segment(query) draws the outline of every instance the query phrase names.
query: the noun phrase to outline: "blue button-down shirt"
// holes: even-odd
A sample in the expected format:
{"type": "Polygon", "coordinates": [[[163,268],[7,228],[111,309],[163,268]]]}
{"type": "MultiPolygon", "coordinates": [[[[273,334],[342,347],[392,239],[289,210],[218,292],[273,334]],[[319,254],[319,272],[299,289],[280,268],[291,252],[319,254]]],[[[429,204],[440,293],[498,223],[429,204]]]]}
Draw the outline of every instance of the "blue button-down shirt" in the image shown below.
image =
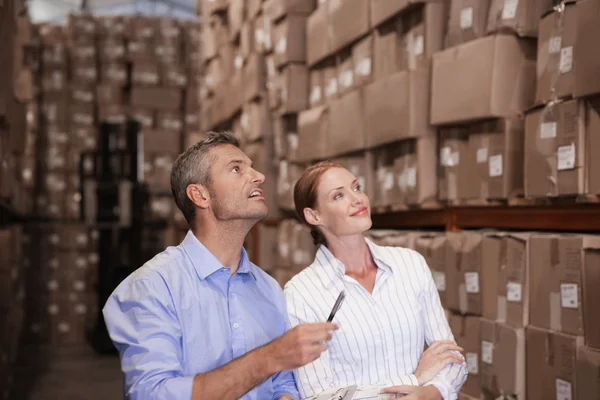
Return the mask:
{"type": "MultiPolygon", "coordinates": [[[[110,336],[120,353],[124,379],[125,397],[134,400],[150,400],[155,399],[186,400],[191,398],[194,375],[211,371],[280,336],[289,328],[284,296],[276,281],[250,262],[244,249],[237,272],[233,276],[195,236],[190,230],[180,246],[167,248],[123,281],[108,299],[103,312],[110,336]]],[[[299,398],[292,372],[284,371],[274,375],[243,396],[242,400],[257,400],[276,399],[285,394],[299,398]]]]}

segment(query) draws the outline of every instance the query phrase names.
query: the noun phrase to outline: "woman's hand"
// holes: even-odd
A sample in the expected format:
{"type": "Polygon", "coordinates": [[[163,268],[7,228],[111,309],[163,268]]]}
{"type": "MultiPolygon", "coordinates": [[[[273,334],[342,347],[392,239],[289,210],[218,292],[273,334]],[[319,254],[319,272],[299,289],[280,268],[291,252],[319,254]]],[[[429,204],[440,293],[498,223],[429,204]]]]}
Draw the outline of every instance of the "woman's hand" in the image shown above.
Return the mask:
{"type": "Polygon", "coordinates": [[[454,363],[463,364],[465,359],[451,351],[461,352],[465,350],[457,345],[454,341],[450,340],[435,341],[422,355],[415,373],[415,375],[420,385],[422,385],[432,379],[447,365],[454,363]]]}
{"type": "Polygon", "coordinates": [[[395,398],[400,398],[404,400],[443,400],[441,394],[438,389],[434,386],[394,386],[383,390],[383,393],[390,394],[390,399],[395,398]]]}

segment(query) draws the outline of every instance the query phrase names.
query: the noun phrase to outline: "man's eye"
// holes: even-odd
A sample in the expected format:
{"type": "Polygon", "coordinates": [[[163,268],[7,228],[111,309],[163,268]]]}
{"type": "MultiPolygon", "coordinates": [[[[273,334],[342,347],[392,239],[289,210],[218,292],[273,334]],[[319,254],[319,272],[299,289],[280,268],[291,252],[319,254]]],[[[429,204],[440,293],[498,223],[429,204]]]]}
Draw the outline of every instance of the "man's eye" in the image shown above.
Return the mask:
{"type": "Polygon", "coordinates": [[[240,171],[240,167],[236,166],[232,168],[233,173],[234,172],[238,172],[240,171]]]}

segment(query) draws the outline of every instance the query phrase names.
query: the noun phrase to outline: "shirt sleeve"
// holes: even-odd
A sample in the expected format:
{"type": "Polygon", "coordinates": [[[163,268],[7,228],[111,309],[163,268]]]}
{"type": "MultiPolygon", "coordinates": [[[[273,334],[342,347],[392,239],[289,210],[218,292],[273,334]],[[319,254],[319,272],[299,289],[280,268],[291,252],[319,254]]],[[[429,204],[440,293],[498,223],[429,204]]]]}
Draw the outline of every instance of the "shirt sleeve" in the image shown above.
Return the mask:
{"type": "MultiPolygon", "coordinates": [[[[297,369],[294,372],[298,389],[302,398],[310,397],[340,385],[335,382],[330,364],[329,352],[327,350],[322,353],[320,357],[311,363],[297,369]]],[[[322,322],[310,307],[299,292],[292,285],[287,284],[284,291],[287,303],[287,307],[291,328],[303,323],[311,323],[322,322]]]]}
{"type": "MultiPolygon", "coordinates": [[[[425,260],[420,254],[413,252],[413,257],[418,257],[418,262],[422,267],[423,272],[421,280],[423,284],[423,295],[421,299],[423,306],[423,318],[425,325],[425,336],[427,345],[431,345],[433,342],[441,340],[455,340],[451,331],[442,306],[437,289],[430,270],[425,260]]],[[[444,400],[456,400],[462,386],[467,379],[468,373],[466,363],[460,364],[454,363],[447,366],[430,381],[424,384],[425,386],[430,385],[434,385],[440,392],[444,400]]],[[[464,359],[462,355],[457,352],[457,355],[464,359]]]]}
{"type": "Polygon", "coordinates": [[[145,279],[131,282],[124,290],[113,293],[102,310],[110,337],[120,353],[122,369],[124,373],[124,387],[127,399],[134,400],[172,399],[179,400],[189,400],[192,394],[193,376],[184,376],[182,366],[183,350],[180,344],[182,336],[181,327],[166,287],[149,280],[145,279]]]}
{"type": "MultiPolygon", "coordinates": [[[[274,400],[278,400],[282,395],[289,395],[295,400],[300,400],[300,396],[296,384],[293,371],[289,370],[285,370],[273,375],[272,380],[274,400]]],[[[280,304],[280,310],[283,317],[284,328],[283,331],[286,332],[290,329],[290,321],[287,315],[285,298],[278,283],[276,286],[277,296],[281,299],[280,304]]]]}

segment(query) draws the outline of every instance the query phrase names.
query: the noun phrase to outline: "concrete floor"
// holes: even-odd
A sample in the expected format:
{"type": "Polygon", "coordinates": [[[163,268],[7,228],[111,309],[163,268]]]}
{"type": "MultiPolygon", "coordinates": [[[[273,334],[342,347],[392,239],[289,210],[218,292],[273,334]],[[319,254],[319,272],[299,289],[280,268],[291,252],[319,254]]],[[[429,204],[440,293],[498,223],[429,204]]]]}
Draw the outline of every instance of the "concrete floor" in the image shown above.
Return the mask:
{"type": "Polygon", "coordinates": [[[31,347],[24,349],[20,357],[16,371],[15,385],[12,398],[16,400],[53,400],[57,399],[66,400],[114,400],[122,399],[122,377],[118,356],[99,356],[89,347],[83,345],[74,347],[31,347]]]}

